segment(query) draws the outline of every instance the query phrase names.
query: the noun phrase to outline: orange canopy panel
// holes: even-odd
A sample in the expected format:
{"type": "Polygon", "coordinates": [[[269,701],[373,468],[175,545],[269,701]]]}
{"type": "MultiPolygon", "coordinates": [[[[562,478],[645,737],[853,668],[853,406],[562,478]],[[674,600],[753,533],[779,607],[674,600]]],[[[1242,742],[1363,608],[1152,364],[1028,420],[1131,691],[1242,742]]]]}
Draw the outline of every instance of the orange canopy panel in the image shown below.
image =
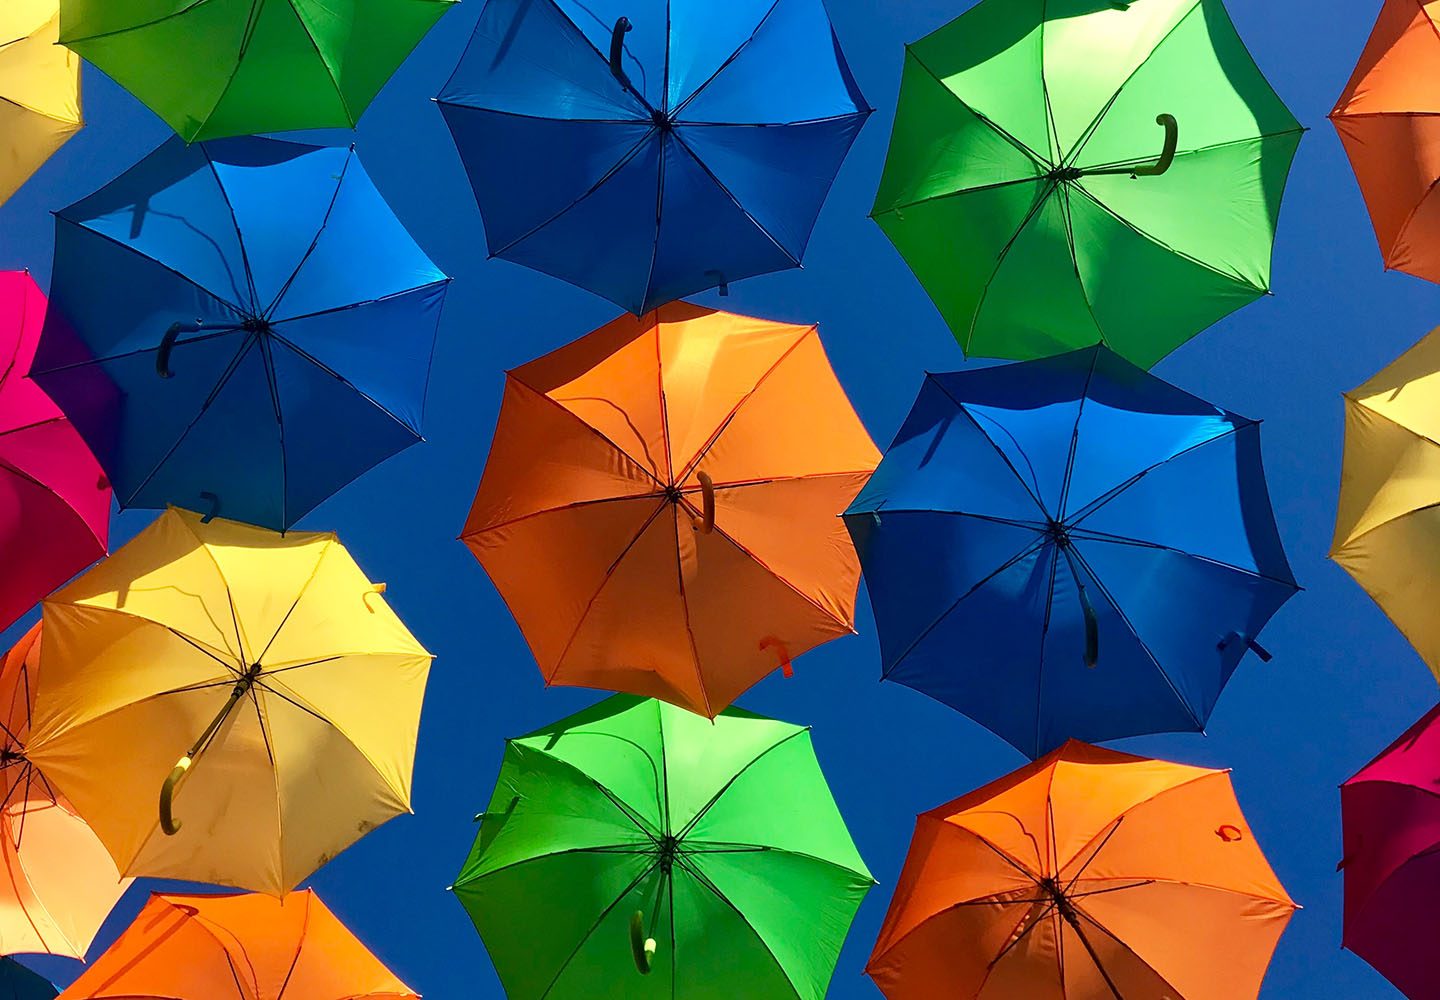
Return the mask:
{"type": "Polygon", "coordinates": [[[101,924],[132,880],[121,877],[111,857],[89,827],[25,755],[38,672],[41,626],[37,623],[0,661],[0,788],[4,788],[0,808],[0,854],[5,870],[0,882],[0,954],[47,953],[82,959],[101,924]]]}
{"type": "Polygon", "coordinates": [[[401,982],[335,917],[311,889],[279,899],[263,894],[197,895],[154,893],[129,928],[60,995],[68,1000],[84,998],[125,998],[129,1000],[204,1000],[237,996],[242,1000],[278,1000],[283,996],[306,1000],[366,1000],[370,998],[418,998],[418,994],[401,982]]]}
{"type": "Polygon", "coordinates": [[[1251,1000],[1256,997],[1274,948],[1295,907],[1263,856],[1238,807],[1227,773],[1141,758],[1071,741],[1042,759],[955,801],[921,815],[892,903],[866,970],[889,1000],[1251,1000]]]}
{"type": "Polygon", "coordinates": [[[765,675],[811,647],[852,631],[859,563],[840,517],[878,462],[879,454],[833,374],[815,326],[786,325],[675,302],[640,318],[626,316],[509,374],[493,446],[462,537],[483,565],[518,622],[548,682],[649,695],[712,717],[765,675]]]}
{"type": "Polygon", "coordinates": [[[1440,283],[1440,151],[1440,0],[1386,0],[1360,61],[1330,117],[1346,149],[1369,210],[1386,266],[1440,283]]]}

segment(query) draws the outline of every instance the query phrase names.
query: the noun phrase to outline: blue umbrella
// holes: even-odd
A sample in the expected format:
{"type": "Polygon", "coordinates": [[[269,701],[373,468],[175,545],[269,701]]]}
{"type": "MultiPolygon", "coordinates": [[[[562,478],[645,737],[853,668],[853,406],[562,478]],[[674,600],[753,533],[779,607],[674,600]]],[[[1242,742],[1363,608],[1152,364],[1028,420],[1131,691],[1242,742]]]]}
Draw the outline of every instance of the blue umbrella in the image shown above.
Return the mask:
{"type": "Polygon", "coordinates": [[[70,418],[97,456],[122,508],[178,505],[282,530],[372,465],[420,440],[420,424],[434,339],[447,279],[420,250],[388,208],[350,149],[309,146],[256,138],[221,140],[188,146],[176,137],[95,194],[58,213],[52,297],[32,375],[70,418]]]}
{"type": "Polygon", "coordinates": [[[50,982],[10,957],[0,958],[0,1000],[53,1000],[59,993],[50,982]]]}
{"type": "Polygon", "coordinates": [[[842,161],[869,112],[844,59],[820,0],[488,0],[468,49],[439,99],[480,206],[491,254],[567,280],[640,314],[668,301],[746,277],[798,266],[816,217],[842,161]]]}
{"type": "Polygon", "coordinates": [[[1147,733],[1202,730],[1226,681],[1249,648],[1268,659],[1255,637],[1297,588],[1282,548],[1263,475],[1258,423],[1208,404],[1140,370],[1101,346],[1028,363],[928,376],[908,418],[872,478],[844,516],[857,546],[879,631],[885,677],[915,688],[975,719],[1033,758],[1073,738],[1093,742],[1147,733]]]}

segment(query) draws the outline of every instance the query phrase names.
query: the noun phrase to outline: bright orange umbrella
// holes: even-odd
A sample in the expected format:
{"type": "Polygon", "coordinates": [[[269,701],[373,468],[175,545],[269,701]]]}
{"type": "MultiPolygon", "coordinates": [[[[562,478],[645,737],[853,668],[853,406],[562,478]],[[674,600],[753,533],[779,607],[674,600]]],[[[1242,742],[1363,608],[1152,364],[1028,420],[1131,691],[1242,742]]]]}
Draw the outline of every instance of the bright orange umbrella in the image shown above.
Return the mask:
{"type": "Polygon", "coordinates": [[[1235,800],[1228,773],[1146,759],[1071,741],[1044,758],[955,801],[922,814],[895,895],[866,970],[889,1000],[1167,1000],[1246,1000],[1256,997],[1273,950],[1295,907],[1257,846],[1235,800]]]}
{"type": "Polygon", "coordinates": [[[125,998],[131,1000],[196,1000],[237,996],[243,1000],[280,1000],[282,995],[302,1000],[366,1000],[370,998],[418,998],[338,920],[311,889],[279,899],[262,894],[200,895],[154,893],[129,928],[60,995],[65,998],[125,998]]]}
{"type": "Polygon", "coordinates": [[[1330,117],[1346,149],[1370,213],[1386,266],[1440,283],[1440,123],[1440,2],[1421,0],[1386,0],[1356,69],[1330,117]]]}
{"type": "Polygon", "coordinates": [[[484,566],[518,622],[548,683],[614,690],[658,698],[712,717],[763,676],[819,643],[852,632],[859,564],[839,515],[862,486],[880,457],[831,370],[815,326],[790,326],[675,302],[640,318],[625,317],[509,373],[494,445],[462,538],[484,566]]]}
{"type": "Polygon", "coordinates": [[[0,808],[0,861],[4,867],[0,883],[0,954],[49,953],[82,959],[99,927],[132,880],[120,876],[111,857],[89,827],[25,756],[39,660],[41,626],[37,623],[0,661],[0,808]]]}

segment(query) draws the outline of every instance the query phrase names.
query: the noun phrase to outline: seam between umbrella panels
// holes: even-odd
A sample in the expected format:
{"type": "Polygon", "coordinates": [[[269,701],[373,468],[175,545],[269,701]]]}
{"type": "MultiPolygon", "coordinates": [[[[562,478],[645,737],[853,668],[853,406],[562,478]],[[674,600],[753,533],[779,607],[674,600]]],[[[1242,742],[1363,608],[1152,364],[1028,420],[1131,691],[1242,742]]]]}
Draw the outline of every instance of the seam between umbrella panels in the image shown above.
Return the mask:
{"type": "Polygon", "coordinates": [[[245,273],[250,299],[250,307],[249,312],[253,314],[259,307],[253,273],[250,265],[243,235],[240,229],[236,213],[207,146],[203,143],[197,145],[205,159],[217,188],[221,194],[229,212],[237,243],[241,253],[241,262],[245,273]]]}
{"type": "Polygon", "coordinates": [[[348,176],[351,165],[356,159],[353,143],[347,153],[323,217],[314,237],[290,276],[284,283],[262,315],[265,320],[270,320],[317,247],[327,227],[344,183],[348,176]]]}
{"type": "Polygon", "coordinates": [[[1088,898],[1093,896],[1154,885],[1172,886],[1198,889],[1242,897],[1262,902],[1274,903],[1294,910],[1301,908],[1292,900],[1248,891],[1241,889],[1178,878],[1171,878],[1143,875],[1127,876],[1112,878],[1078,878],[1071,884],[1081,884],[1087,882],[1112,881],[1127,879],[1141,879],[1137,884],[1090,891],[1076,894],[1076,898],[1088,898]]]}
{"type": "MultiPolygon", "coordinates": [[[[1178,993],[1177,988],[1163,975],[1156,970],[1153,965],[1126,942],[1098,921],[1092,914],[1082,909],[1081,915],[1123,950],[1131,956],[1147,970],[1163,983],[1168,990],[1178,993]]],[[[1108,971],[1099,965],[1098,959],[1093,959],[1094,963],[1103,976],[1108,976],[1108,971]]]]}
{"type": "MultiPolygon", "coordinates": [[[[155,895],[180,914],[184,920],[191,921],[201,929],[220,949],[231,969],[241,1000],[248,1000],[235,967],[230,948],[225,941],[226,936],[234,943],[250,972],[253,980],[259,979],[247,952],[237,935],[222,925],[198,913],[191,913],[171,897],[157,893],[155,895]]],[[[133,995],[124,994],[111,994],[116,1000],[127,999],[133,995]]]]}
{"type": "MultiPolygon", "coordinates": [[[[913,43],[906,45],[906,55],[914,59],[916,64],[942,89],[956,100],[964,110],[976,117],[979,121],[1009,143],[1019,152],[1031,160],[1037,168],[1048,168],[1052,166],[1049,156],[1042,156],[986,115],[973,106],[946,84],[942,77],[929,67],[920,56],[915,53],[913,43]]],[[[1029,179],[1036,180],[1043,179],[1043,175],[1029,179]]],[[[1042,73],[1042,88],[1044,83],[1042,73]]]]}
{"type": "Polygon", "coordinates": [[[35,884],[26,867],[17,842],[13,850],[14,864],[23,878],[33,900],[33,906],[21,904],[20,908],[36,937],[48,951],[52,949],[46,935],[42,932],[30,914],[31,909],[38,909],[45,919],[54,930],[63,943],[74,953],[83,954],[86,949],[79,946],[78,942],[73,940],[51,913],[48,907],[34,888],[35,884]]]}
{"type": "MultiPolygon", "coordinates": [[[[584,44],[609,67],[608,55],[600,51],[585,32],[555,0],[542,0],[550,5],[561,18],[564,23],[569,25],[576,35],[576,39],[584,44]]],[[[646,97],[637,90],[629,80],[627,75],[625,79],[615,81],[621,84],[623,94],[627,93],[639,101],[647,117],[655,110],[646,97]]],[[[582,4],[576,4],[588,13],[608,32],[612,26],[601,21],[582,4]]],[[[644,67],[632,54],[631,58],[641,68],[643,76],[644,67]]],[[[602,94],[595,94],[603,98],[602,94]]]]}
{"type": "MultiPolygon", "coordinates": [[[[677,508],[670,517],[675,545],[675,568],[685,630],[691,653],[691,658],[705,716],[713,719],[715,713],[711,707],[708,689],[703,671],[690,614],[689,599],[685,585],[683,560],[681,550],[679,509],[677,508]]],[[[666,817],[667,829],[669,825],[668,807],[667,803],[666,817]]]]}
{"type": "MultiPolygon", "coordinates": [[[[20,479],[30,483],[59,501],[74,519],[78,520],[83,528],[100,547],[102,551],[106,548],[105,542],[69,500],[55,489],[37,479],[6,460],[0,459],[0,471],[8,472],[20,479]]],[[[45,421],[30,427],[38,427],[51,421],[45,421]]],[[[13,431],[0,433],[1,437],[13,431]]],[[[57,423],[63,418],[57,418],[57,423]]],[[[22,428],[17,430],[30,429],[22,428]]]]}
{"type": "Polygon", "coordinates": [[[557,970],[545,989],[540,995],[539,1000],[546,1000],[551,992],[567,970],[571,962],[588,943],[593,935],[614,909],[638,886],[659,868],[658,856],[637,877],[624,887],[616,899],[603,909],[589,929],[581,937],[573,949],[558,966],[557,970]]]}
{"type": "Polygon", "coordinates": [[[1081,530],[1078,541],[1093,541],[1106,544],[1145,548],[1163,551],[1212,566],[1231,571],[1250,578],[1276,584],[1295,591],[1300,589],[1293,580],[1285,580],[1229,563],[1219,559],[1188,551],[1175,547],[1141,539],[1128,539],[1121,536],[1098,532],[1092,532],[1081,530]]]}
{"type": "Polygon", "coordinates": [[[280,490],[281,526],[290,524],[289,508],[288,457],[286,447],[284,421],[274,365],[271,346],[264,337],[257,337],[257,345],[265,372],[267,392],[271,400],[279,438],[280,490]]]}
{"type": "Polygon", "coordinates": [[[297,590],[294,600],[281,619],[272,635],[255,655],[255,663],[261,663],[293,613],[305,596],[333,547],[338,547],[338,537],[332,532],[322,537],[323,541],[318,547],[319,551],[309,572],[297,590]]]}
{"type": "MultiPolygon", "coordinates": [[[[1116,820],[1122,819],[1144,806],[1148,805],[1172,792],[1183,789],[1205,779],[1225,776],[1230,773],[1229,769],[1205,769],[1195,768],[1202,773],[1195,774],[1178,783],[1166,787],[1137,801],[1126,808],[1116,820]]],[[[1076,851],[1070,854],[1063,865],[1058,863],[1058,853],[1056,859],[1056,871],[1057,875],[1088,850],[1097,841],[1108,836],[1107,831],[1112,824],[1107,822],[1104,828],[1079,846],[1076,851]]],[[[1087,865],[1094,862],[1095,858],[1093,855],[1087,865]]],[[[1051,801],[1049,792],[1047,792],[1047,802],[1051,801]]]]}
{"type": "MultiPolygon", "coordinates": [[[[42,371],[37,370],[25,377],[33,381],[37,380],[32,376],[43,376],[69,372],[74,370],[132,358],[140,355],[158,352],[160,348],[158,344],[152,347],[142,348],[78,362],[73,362],[42,371]]],[[[223,328],[211,328],[212,332],[203,335],[193,336],[177,342],[175,346],[183,347],[214,340],[237,333],[243,332],[243,327],[237,325],[223,328]]]]}
{"type": "MultiPolygon", "coordinates": [[[[774,964],[777,970],[789,988],[790,993],[799,1000],[803,999],[788,970],[776,954],[769,943],[744,914],[709,877],[678,854],[677,861],[680,867],[684,868],[701,887],[708,890],[737,916],[774,964]]],[[[674,915],[673,898],[673,876],[671,881],[672,904],[671,908],[672,926],[672,943],[674,939],[673,926],[674,915]]]]}
{"type": "Polygon", "coordinates": [[[1138,631],[1106,586],[1078,550],[1074,550],[1073,554],[1088,574],[1101,594],[1114,611],[1125,627],[1129,630],[1156,670],[1166,682],[1172,693],[1194,723],[1196,732],[1204,732],[1204,724],[1188,701],[1181,693],[1173,680],[1138,631]]]}
{"type": "MultiPolygon", "coordinates": [[[[651,130],[656,135],[657,157],[654,221],[654,234],[651,253],[643,285],[640,291],[639,306],[642,311],[648,306],[651,293],[661,236],[667,155],[670,141],[673,137],[673,130],[651,130]]],[[[658,355],[660,322],[657,309],[654,329],[658,355]]],[[[662,385],[661,399],[662,415],[664,412],[663,385],[663,367],[658,372],[662,385]]]]}
{"type": "MultiPolygon", "coordinates": [[[[792,343],[779,353],[774,362],[763,372],[750,389],[745,392],[718,424],[708,438],[682,468],[679,474],[673,476],[673,482],[677,484],[685,480],[698,469],[701,462],[729,426],[740,410],[759,390],[770,377],[812,334],[818,338],[818,325],[812,324],[803,329],[792,343]]],[[[823,353],[823,342],[821,348],[823,353]]]]}
{"type": "MultiPolygon", "coordinates": [[[[83,126],[83,122],[78,122],[73,119],[67,118],[33,107],[6,95],[0,95],[0,103],[11,105],[21,110],[58,123],[71,126],[72,134],[83,126]]],[[[0,51],[3,51],[3,46],[0,46],[0,51]]]]}
{"type": "Polygon", "coordinates": [[[880,884],[867,872],[858,872],[838,862],[826,859],[810,853],[782,848],[771,845],[747,845],[743,844],[729,845],[718,845],[713,842],[693,841],[681,850],[691,859],[714,855],[765,853],[778,854],[799,860],[825,866],[850,876],[857,876],[865,881],[867,888],[880,884]],[[707,843],[711,844],[713,849],[704,849],[707,843]]]}
{"type": "MultiPolygon", "coordinates": [[[[685,141],[679,130],[672,130],[669,134],[673,136],[675,141],[717,187],[758,231],[789,261],[791,267],[802,267],[798,257],[790,252],[783,244],[742,205],[740,201],[701,158],[685,141]]],[[[810,233],[806,233],[806,244],[810,233]]]]}
{"type": "MultiPolygon", "coordinates": [[[[677,116],[728,67],[735,62],[743,51],[760,33],[783,0],[773,0],[763,16],[757,21],[753,30],[715,70],[687,96],[682,97],[670,115],[677,116]]],[[[667,2],[667,70],[664,82],[664,98],[668,105],[669,91],[668,53],[670,41],[670,33],[668,21],[669,4],[667,2]]]]}
{"type": "Polygon", "coordinates": [[[347,120],[353,128],[358,122],[358,116],[354,114],[340,88],[339,82],[332,67],[321,50],[318,42],[310,26],[293,0],[283,0],[296,18],[322,66],[326,76],[331,84],[347,120]]]}
{"type": "MultiPolygon", "coordinates": [[[[1297,138],[1297,149],[1299,139],[1307,131],[1305,127],[1297,125],[1293,128],[1215,142],[1191,149],[1177,150],[1174,159],[1178,160],[1184,157],[1195,157],[1206,153],[1293,136],[1297,138]]],[[[1139,166],[1150,162],[1154,157],[1135,157],[1093,165],[1084,169],[1078,183],[1095,171],[1103,169],[1114,169],[1132,165],[1139,166]]]]}
{"type": "Polygon", "coordinates": [[[771,129],[834,123],[860,118],[863,122],[872,113],[874,109],[863,109],[854,111],[814,118],[808,118],[777,122],[693,120],[674,120],[673,124],[678,128],[696,129],[715,128],[748,128],[771,129]]]}
{"type": "MultiPolygon", "coordinates": [[[[194,540],[198,549],[204,553],[214,570],[219,584],[225,591],[237,643],[237,649],[231,653],[240,661],[239,667],[242,672],[248,669],[246,641],[239,624],[239,618],[225,573],[210,547],[187,518],[182,517],[177,514],[176,519],[183,525],[194,540]]],[[[206,611],[208,618],[211,610],[203,599],[200,604],[206,611]]]]}
{"type": "Polygon", "coordinates": [[[934,374],[928,374],[927,379],[937,387],[973,425],[975,429],[988,443],[1009,469],[1035,504],[1042,516],[1049,520],[1049,512],[1036,493],[1021,475],[1009,457],[999,446],[968,408],[965,403],[953,395],[946,386],[937,379],[934,374]]]}
{"type": "Polygon", "coordinates": [[[315,897],[311,894],[305,894],[305,908],[300,931],[298,935],[294,956],[286,973],[285,978],[275,996],[275,1000],[281,1000],[300,958],[304,947],[306,934],[309,927],[312,905],[315,897]]]}
{"type": "MultiPolygon", "coordinates": [[[[660,735],[659,746],[661,758],[657,777],[659,783],[658,794],[659,816],[664,834],[668,836],[672,832],[668,779],[668,762],[665,750],[665,708],[657,698],[654,702],[657,728],[660,735]]],[[[648,751],[645,756],[649,759],[648,751]]]]}
{"type": "Polygon", "coordinates": [[[144,23],[131,25],[110,31],[82,37],[65,39],[60,43],[68,47],[73,45],[145,29],[172,19],[179,18],[212,0],[193,0],[194,1],[181,9],[144,23]]]}
{"type": "MultiPolygon", "coordinates": [[[[998,253],[995,265],[985,283],[977,301],[966,332],[963,348],[968,355],[971,350],[979,319],[987,302],[991,288],[998,277],[1013,247],[1020,239],[1031,224],[1040,214],[1062,183],[1057,180],[1050,180],[1048,186],[1036,198],[1014,233],[998,253]]],[[[1039,178],[1042,182],[1047,178],[1039,178]]]]}
{"type": "MultiPolygon", "coordinates": [[[[1061,492],[1057,509],[1057,520],[1064,522],[1065,512],[1078,444],[1079,425],[1083,418],[1083,411],[1089,395],[1100,353],[1098,348],[1091,348],[1091,359],[1079,398],[1062,481],[1061,492]]],[[[1070,242],[1073,262],[1073,238],[1070,242]]],[[[1068,210],[1066,216],[1068,236],[1068,210]]],[[[1079,281],[1078,263],[1076,274],[1079,281]]],[[[1082,295],[1085,293],[1081,281],[1082,295]]]]}
{"type": "Polygon", "coordinates": [[[584,854],[629,856],[654,855],[655,851],[653,840],[649,844],[639,844],[597,845],[589,847],[579,847],[528,856],[482,872],[468,875],[462,872],[456,879],[451,891],[464,889],[500,873],[507,872],[519,867],[555,858],[584,854]]]}
{"type": "MultiPolygon", "coordinates": [[[[1100,345],[1109,348],[1103,328],[1096,315],[1084,277],[1079,267],[1070,202],[1070,194],[1067,186],[1062,184],[1060,188],[1060,194],[1063,201],[1062,215],[1065,228],[1068,249],[1076,284],[1080,292],[1080,296],[1097,334],[1100,345]]],[[[1070,478],[1073,467],[1075,441],[1072,437],[1070,462],[1067,466],[1060,505],[1060,520],[1064,520],[1064,510],[1068,497],[1070,478]]],[[[1090,373],[1087,377],[1086,388],[1087,393],[1094,368],[1093,358],[1090,373]]],[[[1077,435],[1079,418],[1077,414],[1076,431],[1077,435]]],[[[1083,395],[1081,403],[1083,409],[1083,395]]]]}
{"type": "MultiPolygon", "coordinates": [[[[270,335],[302,359],[338,381],[407,431],[416,440],[411,443],[417,443],[424,439],[419,432],[368,393],[357,386],[349,379],[312,355],[295,342],[271,328],[270,335]]],[[[277,412],[277,418],[282,425],[282,458],[283,456],[283,422],[274,371],[269,370],[272,393],[277,412]]],[[[271,363],[267,355],[267,369],[271,369],[271,363]]]]}
{"type": "MultiPolygon", "coordinates": [[[[649,124],[640,118],[587,118],[577,117],[558,119],[548,115],[527,113],[490,107],[482,107],[442,97],[433,98],[435,104],[464,111],[473,111],[493,115],[523,119],[528,121],[577,123],[582,124],[644,126],[649,124]]],[[[450,0],[436,0],[436,2],[450,2],[450,0]]]]}
{"type": "Polygon", "coordinates": [[[1041,558],[1049,556],[1050,570],[1046,593],[1044,614],[1040,634],[1036,679],[1034,728],[1027,756],[1040,757],[1040,738],[1044,701],[1044,677],[1045,655],[1048,642],[1048,634],[1053,613],[1056,584],[1061,554],[1057,546],[1050,543],[1048,537],[1042,537],[1039,553],[1041,558]]]}
{"type": "MultiPolygon", "coordinates": [[[[283,825],[284,815],[281,793],[281,785],[278,762],[275,752],[272,733],[268,721],[268,711],[252,683],[243,700],[248,701],[253,705],[269,763],[274,799],[276,824],[273,842],[278,880],[282,889],[288,888],[286,875],[283,825]]],[[[239,942],[241,952],[251,969],[252,976],[259,980],[244,944],[239,942]]]]}
{"type": "Polygon", "coordinates": [[[682,841],[688,836],[710,810],[724,795],[744,773],[774,750],[796,738],[809,733],[809,728],[799,727],[774,742],[759,752],[732,776],[724,784],[691,818],[679,833],[675,834],[676,839],[682,841]]]}
{"type": "Polygon", "coordinates": [[[1389,258],[1394,255],[1400,243],[1420,209],[1440,185],[1440,176],[1434,181],[1432,181],[1407,215],[1398,229],[1396,235],[1389,248],[1383,251],[1382,255],[1385,260],[1388,269],[1389,265],[1389,258]]]}
{"type": "Polygon", "coordinates": [[[236,55],[235,64],[229,75],[223,88],[198,128],[184,137],[187,143],[204,132],[216,112],[228,96],[231,87],[238,76],[259,21],[265,0],[251,0],[251,8],[239,49],[236,55]]]}
{"type": "Polygon", "coordinates": [[[659,491],[663,491],[668,484],[627,451],[594,426],[577,415],[547,393],[536,388],[517,376],[512,372],[506,372],[506,378],[552,406],[564,417],[574,422],[582,429],[597,438],[618,453],[655,483],[659,491]]]}

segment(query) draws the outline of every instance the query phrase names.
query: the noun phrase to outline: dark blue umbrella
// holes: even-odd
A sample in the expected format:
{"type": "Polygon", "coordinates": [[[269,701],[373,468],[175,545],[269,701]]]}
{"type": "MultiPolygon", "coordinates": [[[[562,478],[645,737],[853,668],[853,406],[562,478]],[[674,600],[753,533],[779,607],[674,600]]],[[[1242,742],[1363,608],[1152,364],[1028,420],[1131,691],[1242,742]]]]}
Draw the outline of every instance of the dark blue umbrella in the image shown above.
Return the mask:
{"type": "Polygon", "coordinates": [[[188,146],[177,137],[93,195],[58,213],[50,308],[32,374],[72,421],[100,460],[121,507],[161,507],[170,503],[282,530],[372,465],[420,440],[420,424],[434,338],[447,280],[406,233],[349,150],[243,137],[188,146]]]}
{"type": "Polygon", "coordinates": [[[47,980],[10,957],[0,958],[0,1000],[53,1000],[58,994],[57,989],[47,980]]]}
{"type": "Polygon", "coordinates": [[[754,275],[798,266],[818,212],[844,157],[870,110],[854,82],[820,0],[487,0],[471,43],[439,100],[480,205],[491,254],[570,281],[639,314],[678,297],[754,275]]]}
{"type": "Polygon", "coordinates": [[[928,377],[904,425],[869,483],[844,516],[859,551],[880,637],[884,675],[962,711],[1034,758],[1071,738],[1093,742],[1146,733],[1202,730],[1225,683],[1248,648],[1269,659],[1255,639],[1269,618],[1297,589],[1279,539],[1263,474],[1258,423],[1213,406],[1147,374],[1101,346],[1037,361],[928,377]]]}

